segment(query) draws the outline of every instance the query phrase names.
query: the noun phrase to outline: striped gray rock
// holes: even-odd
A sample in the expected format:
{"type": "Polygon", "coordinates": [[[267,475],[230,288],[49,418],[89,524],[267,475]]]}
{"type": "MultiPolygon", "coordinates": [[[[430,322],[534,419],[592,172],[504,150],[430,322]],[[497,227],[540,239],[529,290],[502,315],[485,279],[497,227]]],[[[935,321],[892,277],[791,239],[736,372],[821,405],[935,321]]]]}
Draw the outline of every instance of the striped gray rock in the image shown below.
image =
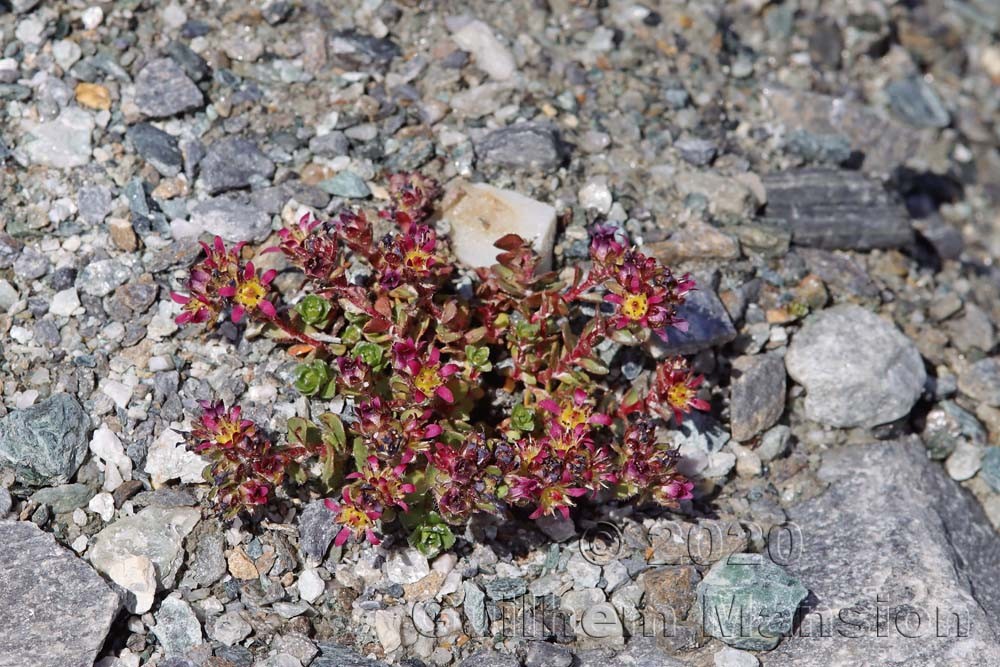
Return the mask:
{"type": "Polygon", "coordinates": [[[120,606],[119,598],[92,568],[57,543],[51,534],[46,533],[30,522],[0,521],[0,607],[5,611],[0,616],[0,667],[88,667],[93,664],[120,606]]]}

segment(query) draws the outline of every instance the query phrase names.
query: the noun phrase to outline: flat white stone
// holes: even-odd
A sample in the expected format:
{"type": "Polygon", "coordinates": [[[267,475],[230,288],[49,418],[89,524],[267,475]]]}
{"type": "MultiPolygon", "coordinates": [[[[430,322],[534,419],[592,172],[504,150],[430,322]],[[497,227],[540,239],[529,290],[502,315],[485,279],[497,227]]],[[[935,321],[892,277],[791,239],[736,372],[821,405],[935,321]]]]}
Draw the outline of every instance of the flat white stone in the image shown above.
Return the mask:
{"type": "Polygon", "coordinates": [[[58,117],[50,121],[36,124],[32,123],[25,123],[25,128],[30,136],[24,147],[27,155],[31,163],[58,168],[70,168],[85,165],[91,160],[91,134],[95,127],[94,119],[91,114],[77,107],[68,107],[62,111],[58,117]]]}
{"type": "Polygon", "coordinates": [[[501,251],[494,246],[495,241],[508,234],[516,234],[529,241],[541,258],[540,268],[547,271],[551,266],[556,227],[556,212],[554,207],[509,190],[503,190],[484,184],[471,184],[459,182],[450,186],[444,200],[442,216],[451,225],[451,242],[454,253],[461,262],[473,267],[488,267],[496,263],[496,257],[501,251]]]}
{"type": "Polygon", "coordinates": [[[55,293],[52,298],[49,310],[53,315],[65,317],[69,317],[80,307],[81,303],[76,288],[72,287],[55,293]]]}
{"type": "Polygon", "coordinates": [[[125,604],[128,611],[137,614],[145,613],[152,607],[157,587],[155,569],[152,561],[148,557],[140,555],[128,557],[116,562],[112,563],[107,572],[109,578],[123,588],[133,594],[126,599],[125,604]]]}
{"type": "Polygon", "coordinates": [[[198,483],[204,481],[202,474],[207,462],[202,457],[186,448],[184,436],[172,429],[166,429],[158,436],[150,446],[147,456],[145,471],[150,475],[152,486],[157,489],[173,479],[178,479],[183,483],[198,483]]]}
{"type": "Polygon", "coordinates": [[[487,24],[479,20],[472,20],[454,32],[452,38],[459,47],[473,54],[476,66],[495,80],[507,80],[517,73],[517,65],[510,51],[496,36],[487,24]]]}

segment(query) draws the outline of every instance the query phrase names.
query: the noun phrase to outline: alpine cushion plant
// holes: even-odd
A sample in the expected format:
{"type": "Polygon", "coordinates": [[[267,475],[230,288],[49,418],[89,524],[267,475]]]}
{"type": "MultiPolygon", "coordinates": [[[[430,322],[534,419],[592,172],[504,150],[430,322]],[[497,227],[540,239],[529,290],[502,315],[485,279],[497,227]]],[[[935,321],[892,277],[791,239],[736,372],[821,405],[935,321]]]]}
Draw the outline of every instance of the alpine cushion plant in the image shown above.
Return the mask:
{"type": "Polygon", "coordinates": [[[589,268],[543,273],[531,244],[512,234],[497,240],[497,265],[473,270],[459,266],[429,220],[440,189],[434,181],[416,174],[396,174],[389,178],[389,204],[376,215],[393,230],[377,239],[372,213],[346,209],[326,224],[307,214],[281,232],[277,248],[306,279],[302,297],[292,308],[279,303],[270,290],[275,271],[260,272],[242,258],[243,244],[227,249],[220,239],[204,246],[205,258],[191,271],[187,293],[172,296],[183,307],[177,323],[213,323],[228,312],[235,323],[247,318],[260,322],[300,360],[293,386],[317,405],[337,396],[344,398],[342,414],[327,412],[312,420],[290,418],[284,444],[279,447],[234,407],[205,403],[190,445],[212,459],[206,473],[218,503],[229,516],[269,501],[286,481],[308,483],[309,471],[338,523],[337,545],[353,538],[378,544],[387,526],[396,521],[408,531],[411,544],[431,555],[454,544],[452,529],[479,511],[501,515],[523,506],[532,518],[568,514],[579,499],[597,496],[673,505],[692,496],[693,483],[677,471],[678,453],[660,438],[661,427],[710,406],[697,394],[701,381],[680,357],[656,365],[648,388],[610,386],[603,353],[607,340],[634,347],[686,327],[677,310],[694,284],[626,243],[615,228],[599,226],[592,231],[589,268]]]}

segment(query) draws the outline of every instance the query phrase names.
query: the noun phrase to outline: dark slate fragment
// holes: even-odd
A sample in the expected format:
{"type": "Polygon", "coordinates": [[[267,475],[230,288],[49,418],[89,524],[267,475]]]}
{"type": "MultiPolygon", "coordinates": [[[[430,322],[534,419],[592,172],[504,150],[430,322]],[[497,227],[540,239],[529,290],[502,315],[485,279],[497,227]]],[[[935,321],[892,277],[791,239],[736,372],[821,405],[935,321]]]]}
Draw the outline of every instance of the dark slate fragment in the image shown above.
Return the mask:
{"type": "Polygon", "coordinates": [[[257,144],[250,140],[237,137],[228,137],[212,143],[200,165],[202,182],[209,194],[215,195],[226,191],[250,186],[255,179],[268,179],[274,174],[275,164],[259,150],[257,144]]]}
{"type": "Polygon", "coordinates": [[[129,127],[127,135],[139,155],[148,162],[164,176],[169,177],[176,176],[180,171],[183,164],[182,157],[176,138],[148,123],[140,123],[129,127]]]}
{"type": "Polygon", "coordinates": [[[210,75],[211,69],[206,61],[182,42],[174,40],[169,43],[166,50],[168,54],[174,60],[182,67],[190,78],[196,82],[202,81],[210,75]]]}
{"type": "Polygon", "coordinates": [[[914,237],[905,211],[877,180],[870,179],[859,173],[832,169],[804,169],[793,171],[768,174],[763,180],[767,193],[767,217],[784,220],[791,231],[793,244],[831,249],[853,249],[894,248],[910,244],[914,237]]]}
{"type": "Polygon", "coordinates": [[[120,608],[120,599],[90,566],[56,543],[54,537],[28,522],[1,521],[0,528],[0,606],[6,613],[0,614],[0,667],[60,667],[92,665],[120,608]]]}
{"type": "Polygon", "coordinates": [[[563,163],[565,156],[565,149],[555,128],[547,123],[526,122],[494,130],[474,144],[475,152],[478,162],[482,165],[550,172],[556,169],[563,163]]]}
{"type": "Polygon", "coordinates": [[[402,50],[398,45],[386,38],[379,38],[350,29],[334,32],[331,36],[331,59],[338,65],[346,67],[363,69],[374,67],[385,69],[397,57],[402,56],[402,50]]]}
{"type": "Polygon", "coordinates": [[[331,642],[319,642],[317,645],[320,651],[320,655],[316,657],[310,665],[312,667],[387,667],[387,663],[377,660],[370,659],[360,655],[349,647],[331,642]]]}
{"type": "Polygon", "coordinates": [[[172,58],[161,58],[150,62],[141,70],[136,78],[136,104],[144,115],[155,118],[164,118],[201,108],[204,104],[204,98],[201,92],[180,66],[172,58]]]}
{"type": "Polygon", "coordinates": [[[657,355],[686,355],[730,342],[736,337],[736,331],[725,308],[713,289],[706,283],[699,283],[696,290],[688,294],[686,302],[678,310],[678,315],[688,322],[688,330],[683,332],[676,329],[668,329],[668,340],[664,343],[657,335],[650,338],[657,355]]]}
{"type": "Polygon", "coordinates": [[[299,519],[299,542],[301,551],[307,556],[319,560],[323,560],[339,528],[334,521],[334,513],[327,508],[323,500],[317,500],[307,504],[299,519]]]}

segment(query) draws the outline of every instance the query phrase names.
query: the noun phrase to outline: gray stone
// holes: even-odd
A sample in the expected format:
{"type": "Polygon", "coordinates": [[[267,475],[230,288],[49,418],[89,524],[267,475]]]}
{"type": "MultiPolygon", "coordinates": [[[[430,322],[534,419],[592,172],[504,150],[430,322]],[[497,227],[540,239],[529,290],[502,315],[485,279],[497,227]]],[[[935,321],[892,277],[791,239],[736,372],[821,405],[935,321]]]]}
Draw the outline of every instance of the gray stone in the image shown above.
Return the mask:
{"type": "Polygon", "coordinates": [[[49,486],[68,482],[83,462],[89,447],[87,436],[90,424],[88,416],[75,398],[68,394],[60,393],[26,409],[12,411],[0,420],[0,467],[13,467],[17,481],[33,486],[49,486]]]}
{"type": "Polygon", "coordinates": [[[79,215],[86,222],[93,225],[102,223],[111,211],[112,205],[112,196],[109,188],[102,186],[84,186],[79,191],[77,197],[77,204],[79,215]]]}
{"type": "Polygon", "coordinates": [[[714,654],[713,659],[715,667],[757,667],[761,664],[758,658],[751,653],[727,647],[714,654]]]}
{"type": "Polygon", "coordinates": [[[215,521],[206,521],[200,523],[192,533],[189,545],[193,542],[194,548],[187,565],[180,585],[192,588],[211,586],[226,574],[227,566],[224,555],[225,541],[220,525],[215,521]]]}
{"type": "Polygon", "coordinates": [[[240,199],[222,196],[207,200],[196,205],[191,213],[190,224],[201,233],[220,236],[228,242],[253,241],[264,241],[271,232],[271,218],[264,212],[240,199]]]}
{"type": "Polygon", "coordinates": [[[354,199],[366,198],[372,193],[363,179],[355,173],[348,171],[342,171],[334,176],[319,183],[318,186],[324,191],[335,196],[354,199]]]}
{"type": "Polygon", "coordinates": [[[26,280],[34,280],[43,276],[48,272],[50,263],[47,257],[34,248],[29,246],[24,248],[20,255],[13,263],[14,272],[17,277],[26,280]]]}
{"type": "Polygon", "coordinates": [[[912,125],[923,128],[943,128],[948,126],[950,122],[950,115],[939,96],[932,86],[918,76],[913,76],[890,83],[886,88],[886,93],[889,98],[890,108],[898,117],[912,125]]]}
{"type": "Polygon", "coordinates": [[[394,551],[389,557],[385,566],[386,577],[393,583],[402,584],[411,584],[417,582],[430,572],[430,568],[427,558],[414,548],[405,548],[394,551]]]}
{"type": "Polygon", "coordinates": [[[172,58],[160,58],[150,62],[140,71],[135,80],[135,100],[139,109],[144,115],[154,118],[165,118],[201,108],[205,102],[202,93],[181,67],[172,58]]]}
{"type": "Polygon", "coordinates": [[[969,366],[959,374],[958,387],[961,392],[974,399],[991,406],[1000,406],[1000,357],[984,358],[969,366]]]}
{"type": "Polygon", "coordinates": [[[13,500],[8,489],[0,487],[0,519],[4,519],[13,507],[13,500]]]}
{"type": "Polygon", "coordinates": [[[190,605],[179,597],[170,596],[164,599],[154,617],[156,622],[152,629],[152,633],[156,636],[167,657],[176,656],[182,657],[191,649],[202,642],[202,632],[200,623],[190,605]]]}
{"type": "Polygon", "coordinates": [[[251,625],[245,621],[240,613],[235,612],[227,612],[214,619],[209,626],[209,637],[227,646],[231,646],[236,643],[249,636],[252,631],[251,625]]]}
{"type": "Polygon", "coordinates": [[[602,655],[595,656],[595,661],[581,662],[580,667],[606,667],[610,665],[617,667],[684,667],[689,663],[673,658],[658,645],[655,637],[639,636],[633,636],[629,641],[624,651],[612,656],[602,655]]]}
{"type": "Polygon", "coordinates": [[[715,158],[717,152],[717,148],[715,144],[709,140],[694,138],[685,138],[674,142],[674,146],[680,153],[682,158],[689,163],[698,166],[704,166],[710,164],[715,158]]]}
{"type": "Polygon", "coordinates": [[[509,577],[498,577],[485,582],[486,593],[490,599],[499,601],[515,599],[525,594],[527,587],[526,583],[523,578],[509,577]]]}
{"type": "Polygon", "coordinates": [[[665,343],[657,336],[652,336],[651,342],[657,356],[689,355],[702,350],[723,345],[735,339],[737,333],[725,308],[714,290],[708,284],[699,284],[699,288],[688,294],[685,303],[678,308],[678,315],[688,323],[687,331],[668,329],[668,339],[665,343]]]}
{"type": "Polygon", "coordinates": [[[786,384],[784,361],[780,355],[770,354],[737,358],[733,363],[733,378],[730,395],[730,414],[732,437],[738,441],[747,441],[776,423],[784,411],[786,384]]]}
{"type": "Polygon", "coordinates": [[[761,438],[760,444],[755,450],[761,461],[766,463],[785,454],[788,448],[791,435],[790,427],[783,425],[777,425],[765,432],[761,438]]]}
{"type": "Polygon", "coordinates": [[[806,388],[805,413],[809,419],[837,427],[873,426],[891,422],[907,415],[921,394],[926,378],[923,362],[914,344],[892,324],[869,311],[854,305],[841,305],[820,312],[807,320],[802,329],[793,337],[785,358],[786,367],[790,376],[806,388]]]}
{"type": "Polygon", "coordinates": [[[573,654],[568,648],[547,642],[539,641],[532,641],[528,645],[524,663],[525,667],[570,667],[573,663],[573,654]]]}
{"type": "Polygon", "coordinates": [[[402,49],[388,38],[380,38],[351,29],[334,32],[331,36],[331,60],[341,66],[346,67],[353,71],[367,71],[373,68],[380,69],[385,69],[394,59],[402,54],[402,49]]]}
{"type": "Polygon", "coordinates": [[[153,563],[160,589],[171,588],[184,559],[183,541],[200,519],[202,513],[198,509],[181,507],[173,508],[148,507],[134,515],[119,519],[105,528],[94,537],[94,543],[87,556],[98,571],[107,574],[116,563],[135,556],[145,556],[153,563]]]}
{"type": "Polygon", "coordinates": [[[489,650],[481,650],[459,663],[459,667],[520,667],[521,663],[515,656],[497,651],[489,650]]]}
{"type": "Polygon", "coordinates": [[[471,580],[464,581],[465,596],[463,604],[463,610],[468,621],[471,629],[475,636],[481,637],[486,635],[489,628],[489,623],[486,615],[485,600],[485,594],[479,586],[471,580]]]}
{"type": "Polygon", "coordinates": [[[127,134],[137,153],[154,167],[163,176],[171,177],[179,174],[183,165],[183,160],[176,138],[148,123],[140,123],[130,127],[127,134]]]}
{"type": "Polygon", "coordinates": [[[0,521],[0,605],[6,612],[0,616],[0,667],[64,667],[93,665],[120,607],[119,598],[87,564],[56,543],[52,535],[27,522],[0,521]]]}
{"type": "Polygon", "coordinates": [[[331,642],[318,642],[320,654],[311,662],[310,667],[387,667],[387,663],[377,660],[366,658],[355,652],[352,648],[331,642]]]}
{"type": "Polygon", "coordinates": [[[815,93],[769,85],[762,88],[763,98],[767,106],[771,108],[779,120],[791,128],[806,130],[814,134],[840,134],[848,139],[853,150],[864,153],[864,169],[886,174],[910,158],[920,153],[922,148],[921,137],[913,128],[891,119],[887,120],[879,111],[846,98],[837,98],[815,93]]]}
{"type": "Polygon", "coordinates": [[[301,552],[307,557],[322,561],[325,557],[330,545],[340,528],[334,521],[334,513],[327,508],[324,501],[320,499],[306,505],[299,519],[299,544],[301,552]]]}
{"type": "Polygon", "coordinates": [[[980,475],[993,491],[1000,493],[1000,446],[992,446],[987,447],[982,459],[980,475]]]}
{"type": "Polygon", "coordinates": [[[209,194],[215,195],[226,191],[248,187],[256,181],[266,181],[275,173],[275,164],[259,150],[255,142],[237,137],[227,137],[211,144],[201,162],[201,183],[209,194]]]}
{"type": "Polygon", "coordinates": [[[936,463],[929,462],[921,442],[913,438],[904,441],[849,446],[825,452],[819,478],[831,484],[826,492],[789,509],[789,521],[797,526],[790,550],[788,535],[783,536],[785,546],[769,548],[812,593],[809,612],[801,618],[795,633],[768,656],[768,664],[814,666],[860,664],[873,665],[892,664],[922,667],[963,664],[984,666],[1000,664],[998,621],[1000,614],[1000,581],[994,575],[1000,565],[1000,539],[975,499],[947,477],[936,463]]]}
{"type": "Polygon", "coordinates": [[[564,149],[557,132],[552,126],[541,123],[520,123],[493,131],[475,143],[475,152],[478,163],[484,166],[512,168],[545,173],[556,170],[564,161],[564,149]]]}
{"type": "Polygon", "coordinates": [[[851,155],[851,144],[847,138],[838,134],[818,134],[803,130],[796,130],[789,134],[784,145],[785,150],[804,159],[809,162],[815,163],[836,165],[847,161],[851,155]]]}
{"type": "Polygon", "coordinates": [[[29,498],[34,502],[49,506],[53,513],[58,514],[70,512],[75,509],[85,507],[94,495],[94,491],[89,487],[83,484],[66,484],[38,490],[29,498]]]}
{"type": "Polygon", "coordinates": [[[762,179],[767,192],[767,214],[769,218],[783,220],[790,228],[793,244],[831,249],[853,249],[892,248],[910,244],[914,237],[906,212],[880,183],[857,172],[828,169],[813,168],[768,174],[762,179]]]}
{"type": "Polygon", "coordinates": [[[65,169],[86,165],[91,159],[91,134],[96,126],[92,115],[80,107],[66,107],[56,119],[27,127],[27,133],[29,138],[24,147],[28,158],[32,163],[56,168],[65,169]]]}
{"type": "Polygon", "coordinates": [[[107,295],[126,282],[131,276],[131,271],[118,260],[109,259],[86,263],[77,276],[76,283],[77,289],[92,296],[102,297],[107,295]]]}
{"type": "Polygon", "coordinates": [[[316,155],[320,157],[332,158],[348,154],[349,148],[349,142],[343,132],[337,131],[326,133],[312,138],[309,143],[309,149],[316,155]]]}
{"type": "Polygon", "coordinates": [[[800,582],[764,555],[743,553],[734,555],[717,563],[707,572],[697,588],[697,606],[693,612],[708,634],[736,648],[752,650],[771,650],[778,644],[782,635],[790,631],[799,605],[809,593],[800,582]]]}

